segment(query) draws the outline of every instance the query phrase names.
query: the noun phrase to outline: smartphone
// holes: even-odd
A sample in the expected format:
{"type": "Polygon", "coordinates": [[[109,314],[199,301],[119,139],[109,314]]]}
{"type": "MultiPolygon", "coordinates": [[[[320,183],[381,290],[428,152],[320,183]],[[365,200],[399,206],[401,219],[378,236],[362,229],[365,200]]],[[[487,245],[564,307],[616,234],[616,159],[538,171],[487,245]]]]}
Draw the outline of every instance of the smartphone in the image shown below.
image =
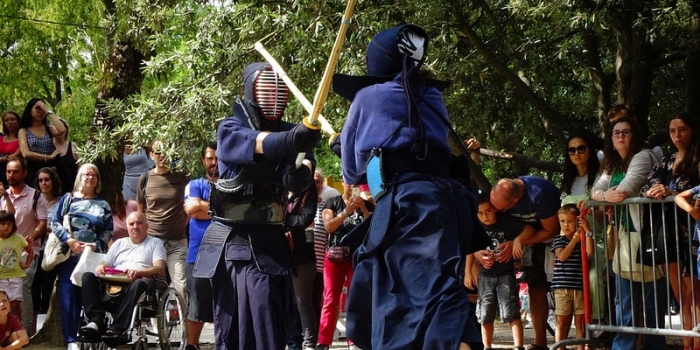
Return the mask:
{"type": "Polygon", "coordinates": [[[351,188],[352,192],[351,191],[352,196],[356,196],[359,197],[360,195],[360,191],[358,187],[353,187],[351,188]]]}

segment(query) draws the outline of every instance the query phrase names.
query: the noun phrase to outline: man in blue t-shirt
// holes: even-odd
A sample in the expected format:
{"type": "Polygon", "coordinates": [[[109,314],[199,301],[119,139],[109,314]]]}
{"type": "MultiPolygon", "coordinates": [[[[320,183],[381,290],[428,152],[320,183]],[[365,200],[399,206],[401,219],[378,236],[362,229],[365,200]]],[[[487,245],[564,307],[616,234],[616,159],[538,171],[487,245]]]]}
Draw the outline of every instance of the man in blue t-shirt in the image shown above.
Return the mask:
{"type": "MultiPolygon", "coordinates": [[[[530,295],[533,324],[535,333],[533,349],[538,350],[547,349],[546,332],[546,323],[549,310],[546,295],[549,290],[549,284],[544,268],[546,249],[544,242],[549,241],[556,236],[560,229],[557,214],[559,208],[561,192],[553,183],[543,178],[531,176],[522,176],[514,179],[506,178],[500,179],[492,189],[490,196],[491,202],[497,210],[505,212],[519,221],[532,225],[535,229],[535,234],[531,238],[522,241],[522,245],[532,245],[532,265],[527,272],[527,281],[530,295]]],[[[505,242],[499,247],[501,251],[495,255],[496,261],[504,262],[509,260],[512,255],[512,242],[505,242]]]]}
{"type": "Polygon", "coordinates": [[[211,285],[209,280],[204,278],[196,278],[192,276],[193,268],[204,233],[211,222],[211,218],[208,213],[209,205],[210,182],[216,182],[218,178],[216,150],[217,144],[212,142],[203,148],[201,154],[204,167],[206,173],[204,177],[191,180],[185,190],[185,211],[190,218],[189,223],[189,237],[188,252],[186,260],[186,267],[188,298],[187,331],[187,345],[185,350],[193,350],[198,349],[199,338],[205,322],[213,322],[212,300],[211,285]]]}

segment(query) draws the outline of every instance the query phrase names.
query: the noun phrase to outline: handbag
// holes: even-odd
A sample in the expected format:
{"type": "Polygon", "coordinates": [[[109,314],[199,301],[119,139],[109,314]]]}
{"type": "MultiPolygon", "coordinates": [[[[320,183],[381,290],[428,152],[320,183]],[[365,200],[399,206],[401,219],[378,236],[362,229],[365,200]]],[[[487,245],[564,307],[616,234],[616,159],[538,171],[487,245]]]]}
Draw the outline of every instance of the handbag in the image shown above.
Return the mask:
{"type": "MultiPolygon", "coordinates": [[[[649,214],[643,216],[643,224],[641,234],[642,245],[640,246],[641,251],[636,262],[641,263],[647,266],[654,266],[678,261],[678,251],[676,247],[676,238],[680,236],[686,229],[684,223],[688,221],[688,216],[683,217],[680,212],[676,219],[673,208],[660,203],[648,203],[649,214]]],[[[681,247],[681,249],[687,249],[686,247],[681,247]]]]}
{"type": "Polygon", "coordinates": [[[104,261],[106,254],[95,252],[92,249],[86,248],[81,255],[80,259],[76,266],[71,274],[70,279],[73,284],[79,287],[82,287],[82,277],[84,273],[92,273],[98,265],[104,261]]]}
{"type": "MultiPolygon", "coordinates": [[[[59,264],[67,260],[70,256],[70,250],[67,244],[61,242],[55,234],[49,234],[49,237],[47,241],[41,266],[44,271],[51,271],[59,264]]],[[[64,228],[68,231],[69,235],[72,234],[68,212],[72,198],[72,193],[65,194],[62,210],[64,228]]]]}
{"type": "Polygon", "coordinates": [[[620,225],[617,230],[619,234],[613,258],[613,272],[623,278],[629,280],[636,282],[651,282],[663,278],[664,276],[662,267],[658,265],[653,267],[643,265],[636,262],[640,251],[641,237],[639,232],[628,232],[623,225],[620,225]]]}
{"type": "Polygon", "coordinates": [[[65,261],[69,258],[70,254],[70,250],[67,244],[61,242],[55,234],[50,234],[45,247],[44,255],[41,266],[44,271],[50,271],[54,269],[57,265],[65,261]]]}
{"type": "Polygon", "coordinates": [[[335,263],[343,263],[348,261],[351,259],[350,248],[347,246],[333,246],[328,248],[328,260],[335,263]]]}

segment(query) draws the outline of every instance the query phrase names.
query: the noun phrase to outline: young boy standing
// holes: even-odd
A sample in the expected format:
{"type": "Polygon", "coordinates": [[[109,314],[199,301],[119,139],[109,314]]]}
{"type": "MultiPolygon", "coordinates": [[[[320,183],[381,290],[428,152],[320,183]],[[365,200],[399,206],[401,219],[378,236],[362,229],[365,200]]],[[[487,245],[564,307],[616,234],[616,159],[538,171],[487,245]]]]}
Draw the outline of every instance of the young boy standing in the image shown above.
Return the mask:
{"type": "MultiPolygon", "coordinates": [[[[533,227],[519,222],[507,215],[497,216],[497,211],[490,201],[488,192],[479,197],[478,217],[492,243],[488,248],[477,252],[467,259],[467,271],[471,270],[475,258],[481,265],[478,278],[478,297],[476,313],[482,332],[482,339],[485,350],[491,349],[493,337],[496,309],[500,310],[501,321],[510,323],[515,349],[523,349],[523,325],[520,317],[519,294],[519,286],[516,282],[512,258],[506,262],[495,261],[495,255],[503,242],[513,241],[512,249],[514,258],[520,258],[522,254],[522,241],[530,238],[535,232],[533,227]]],[[[468,276],[465,281],[468,286],[475,283],[468,276]]]]}
{"type": "MultiPolygon", "coordinates": [[[[583,338],[583,316],[584,312],[582,259],[579,226],[583,227],[586,233],[586,241],[587,254],[592,254],[594,246],[593,239],[588,221],[584,218],[579,218],[581,211],[573,204],[566,204],[558,212],[558,217],[562,233],[553,240],[551,251],[555,253],[554,273],[552,283],[552,288],[554,292],[556,320],[557,324],[555,337],[557,342],[567,338],[573,315],[577,338],[583,338]]],[[[565,350],[566,346],[561,346],[559,350],[565,350]]],[[[583,350],[583,345],[579,345],[579,350],[583,350]]]]}

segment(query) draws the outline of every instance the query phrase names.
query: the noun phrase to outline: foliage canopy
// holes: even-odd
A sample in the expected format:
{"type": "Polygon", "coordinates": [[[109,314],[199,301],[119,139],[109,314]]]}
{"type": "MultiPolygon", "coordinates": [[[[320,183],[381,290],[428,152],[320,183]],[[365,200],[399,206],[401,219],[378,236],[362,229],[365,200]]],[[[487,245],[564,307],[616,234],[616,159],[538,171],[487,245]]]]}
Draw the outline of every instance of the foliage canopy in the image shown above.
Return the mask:
{"type": "MultiPolygon", "coordinates": [[[[123,142],[128,138],[141,145],[156,138],[164,140],[170,152],[193,169],[198,165],[197,149],[215,137],[215,125],[228,114],[233,96],[242,93],[240,73],[248,63],[263,60],[253,49],[254,42],[261,41],[311,101],[314,95],[336,36],[345,2],[300,0],[291,1],[163,0],[94,0],[58,1],[25,0],[0,3],[0,39],[0,108],[21,110],[32,96],[42,96],[71,123],[74,141],[84,142],[86,158],[118,158],[123,142]],[[128,42],[140,52],[143,78],[128,96],[107,100],[111,128],[91,127],[100,93],[118,83],[108,75],[112,62],[131,59],[114,54],[113,46],[128,42]]],[[[686,109],[697,115],[700,68],[698,50],[700,1],[582,0],[531,1],[517,0],[440,0],[426,3],[371,0],[358,3],[336,72],[359,75],[364,73],[364,50],[371,37],[380,30],[403,22],[420,24],[432,35],[428,66],[438,78],[452,80],[452,85],[444,94],[456,131],[463,137],[477,137],[490,149],[521,154],[534,160],[561,163],[563,139],[578,128],[600,135],[605,125],[605,111],[615,103],[634,104],[644,129],[665,134],[665,118],[677,110],[686,109]]],[[[483,167],[490,178],[526,173],[552,176],[552,170],[533,170],[530,163],[485,159],[483,167]]],[[[322,112],[341,131],[348,103],[332,92],[322,112]]],[[[321,144],[316,156],[327,173],[339,173],[339,163],[321,144]]],[[[307,114],[295,100],[285,113],[288,120],[299,121],[307,114]]]]}

